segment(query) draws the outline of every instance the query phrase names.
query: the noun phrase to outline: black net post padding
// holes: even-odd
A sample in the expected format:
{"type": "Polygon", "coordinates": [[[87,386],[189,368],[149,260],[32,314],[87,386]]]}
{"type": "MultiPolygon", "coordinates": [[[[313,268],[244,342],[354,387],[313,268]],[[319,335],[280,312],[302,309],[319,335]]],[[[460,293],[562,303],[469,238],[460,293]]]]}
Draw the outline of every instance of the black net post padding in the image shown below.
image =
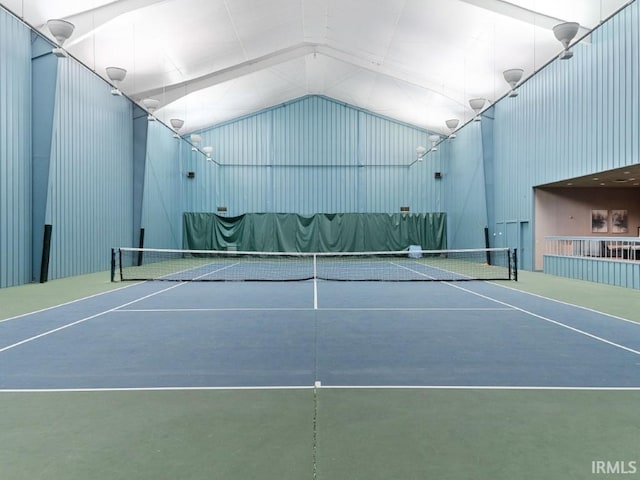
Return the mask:
{"type": "Polygon", "coordinates": [[[111,282],[115,282],[115,269],[116,265],[115,254],[115,250],[113,247],[111,250],[111,273],[110,278],[111,282]]]}
{"type": "Polygon", "coordinates": [[[120,249],[118,249],[118,253],[119,259],[118,258],[119,263],[120,279],[122,281],[124,281],[123,268],[122,254],[122,250],[120,249]]]}
{"type": "Polygon", "coordinates": [[[490,246],[489,233],[489,229],[487,225],[484,229],[485,248],[487,249],[486,256],[486,261],[488,265],[491,265],[491,255],[489,250],[490,246]]]}
{"type": "Polygon", "coordinates": [[[517,248],[514,248],[513,255],[513,279],[514,281],[518,281],[518,263],[517,248]]]}
{"type": "Polygon", "coordinates": [[[144,236],[145,232],[144,228],[140,228],[139,242],[139,246],[140,250],[138,253],[137,264],[137,266],[141,266],[143,262],[143,256],[144,240],[144,236]]]}
{"type": "Polygon", "coordinates": [[[46,283],[48,279],[48,274],[50,258],[51,243],[52,231],[52,224],[44,224],[44,232],[42,252],[41,260],[40,279],[39,278],[40,283],[46,283]]]}

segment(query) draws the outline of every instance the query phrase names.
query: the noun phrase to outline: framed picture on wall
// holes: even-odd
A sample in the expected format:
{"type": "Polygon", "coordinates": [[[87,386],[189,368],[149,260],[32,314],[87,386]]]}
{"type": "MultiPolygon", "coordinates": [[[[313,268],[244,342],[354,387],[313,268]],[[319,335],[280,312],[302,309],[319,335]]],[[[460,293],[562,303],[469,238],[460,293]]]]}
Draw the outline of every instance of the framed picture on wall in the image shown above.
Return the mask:
{"type": "Polygon", "coordinates": [[[612,233],[628,233],[628,210],[612,210],[611,215],[612,233]]]}
{"type": "Polygon", "coordinates": [[[591,211],[592,228],[592,233],[608,233],[608,210],[603,210],[599,209],[591,211]]]}

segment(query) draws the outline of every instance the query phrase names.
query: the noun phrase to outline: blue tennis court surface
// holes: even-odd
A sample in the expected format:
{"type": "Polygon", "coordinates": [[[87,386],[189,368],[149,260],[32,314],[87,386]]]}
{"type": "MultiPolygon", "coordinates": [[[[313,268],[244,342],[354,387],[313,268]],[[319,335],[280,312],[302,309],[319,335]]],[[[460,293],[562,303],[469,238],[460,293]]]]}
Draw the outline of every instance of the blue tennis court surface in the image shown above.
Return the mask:
{"type": "Polygon", "coordinates": [[[72,389],[254,387],[340,387],[344,386],[469,387],[640,388],[640,324],[517,291],[507,286],[484,282],[444,283],[346,282],[304,281],[300,282],[141,283],[43,311],[0,322],[0,389],[72,389]]]}

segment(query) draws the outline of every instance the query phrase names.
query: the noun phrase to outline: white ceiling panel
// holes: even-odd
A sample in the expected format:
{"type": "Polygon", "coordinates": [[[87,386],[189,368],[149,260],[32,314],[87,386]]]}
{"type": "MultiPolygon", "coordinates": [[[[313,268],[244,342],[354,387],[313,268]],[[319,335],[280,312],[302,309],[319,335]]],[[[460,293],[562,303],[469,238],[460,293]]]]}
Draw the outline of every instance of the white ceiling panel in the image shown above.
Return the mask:
{"type": "Polygon", "coordinates": [[[149,96],[162,102],[155,114],[165,122],[174,117],[185,119],[184,134],[308,94],[321,94],[440,133],[448,133],[443,121],[454,117],[466,122],[473,116],[467,100],[481,96],[493,103],[510,89],[501,75],[506,68],[522,68],[526,79],[555,58],[562,49],[551,28],[561,22],[576,21],[582,24],[578,38],[586,37],[590,30],[629,1],[623,0],[193,0],[0,0],[0,4],[53,40],[45,24],[48,18],[62,18],[75,24],[76,30],[63,47],[105,79],[107,66],[123,67],[129,72],[120,89],[136,102],[149,96]]]}
{"type": "Polygon", "coordinates": [[[0,4],[35,26],[39,26],[45,23],[48,19],[55,18],[63,18],[72,16],[82,12],[89,11],[110,4],[114,3],[118,0],[57,0],[53,1],[3,0],[0,4]]]}
{"type": "Polygon", "coordinates": [[[302,13],[304,41],[317,43],[326,42],[328,10],[328,0],[302,0],[302,13]]]}

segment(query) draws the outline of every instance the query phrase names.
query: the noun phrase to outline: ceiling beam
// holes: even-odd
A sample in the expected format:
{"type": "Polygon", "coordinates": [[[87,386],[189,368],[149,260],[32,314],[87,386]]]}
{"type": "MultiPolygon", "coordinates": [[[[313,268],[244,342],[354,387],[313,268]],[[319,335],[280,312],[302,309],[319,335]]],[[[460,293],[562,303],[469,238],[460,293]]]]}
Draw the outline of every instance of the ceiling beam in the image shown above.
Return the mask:
{"type": "Polygon", "coordinates": [[[173,84],[128,94],[132,98],[137,101],[147,98],[155,98],[161,101],[161,105],[165,106],[191,93],[207,88],[296,59],[313,54],[319,54],[354,66],[374,73],[387,76],[435,93],[448,99],[456,104],[464,107],[464,102],[444,93],[440,87],[434,88],[417,79],[412,77],[409,73],[386,67],[377,60],[364,58],[359,55],[325,44],[302,42],[254,59],[249,60],[230,67],[209,73],[197,78],[173,84]]]}
{"type": "Polygon", "coordinates": [[[191,93],[223,83],[289,61],[303,57],[316,51],[316,45],[308,42],[303,42],[280,50],[219,70],[206,74],[197,78],[161,87],[133,93],[129,95],[136,100],[153,97],[161,100],[163,106],[171,103],[191,93]]]}
{"type": "MultiPolygon", "coordinates": [[[[545,29],[552,30],[555,25],[566,22],[571,20],[555,18],[514,4],[504,0],[461,0],[462,2],[473,5],[492,12],[496,13],[540,27],[545,29]]],[[[595,26],[582,26],[581,24],[576,38],[586,37],[595,26]]]]}
{"type": "MultiPolygon", "coordinates": [[[[64,20],[71,22],[75,26],[73,38],[68,41],[65,45],[65,49],[69,49],[72,46],[82,41],[101,28],[110,21],[120,16],[155,4],[163,2],[167,0],[120,0],[64,18],[64,20]]],[[[46,24],[39,27],[40,31],[47,33],[46,24]]]]}

